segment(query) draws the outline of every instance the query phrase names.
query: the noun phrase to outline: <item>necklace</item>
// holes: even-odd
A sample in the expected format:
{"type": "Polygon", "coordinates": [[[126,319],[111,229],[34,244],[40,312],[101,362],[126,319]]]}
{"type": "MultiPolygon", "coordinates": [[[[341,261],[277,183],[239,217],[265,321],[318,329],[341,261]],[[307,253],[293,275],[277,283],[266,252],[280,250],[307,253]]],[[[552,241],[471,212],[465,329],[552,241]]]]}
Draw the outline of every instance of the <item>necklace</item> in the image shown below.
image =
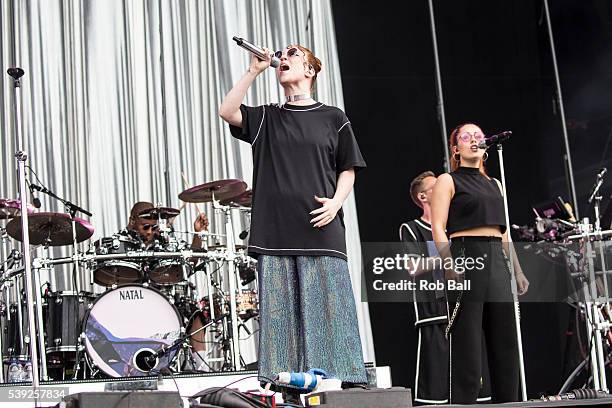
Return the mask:
{"type": "Polygon", "coordinates": [[[307,93],[308,94],[303,94],[286,96],[285,98],[286,102],[291,102],[303,100],[312,98],[311,97],[311,94],[307,93]]]}

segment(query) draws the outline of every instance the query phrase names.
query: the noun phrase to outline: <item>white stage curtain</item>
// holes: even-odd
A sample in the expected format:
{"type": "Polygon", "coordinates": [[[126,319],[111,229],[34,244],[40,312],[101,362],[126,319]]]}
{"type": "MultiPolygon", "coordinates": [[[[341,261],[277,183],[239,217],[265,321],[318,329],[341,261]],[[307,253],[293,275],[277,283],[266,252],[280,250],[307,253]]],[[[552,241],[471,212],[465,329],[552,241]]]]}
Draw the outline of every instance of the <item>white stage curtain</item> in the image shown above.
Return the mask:
{"type": "MultiPolygon", "coordinates": [[[[222,0],[1,0],[0,5],[0,59],[2,68],[0,121],[1,147],[0,197],[14,198],[17,194],[14,153],[13,94],[6,68],[20,65],[26,72],[22,82],[22,126],[29,163],[51,190],[93,212],[91,221],[96,230],[93,239],[110,235],[126,225],[130,208],[135,201],[150,201],[177,208],[182,205],[177,196],[186,186],[182,173],[191,185],[224,178],[240,178],[250,185],[252,166],[250,147],[233,139],[217,113],[222,98],[247,68],[249,56],[230,39],[236,35],[277,50],[293,42],[310,47],[323,62],[323,70],[318,78],[317,100],[343,108],[342,90],[330,0],[222,0]]],[[[345,205],[349,257],[366,361],[375,361],[367,304],[360,301],[361,250],[354,198],[351,194],[345,205]]],[[[246,103],[253,105],[280,101],[283,96],[271,69],[259,78],[249,92],[246,103]]],[[[189,230],[196,215],[195,205],[187,205],[175,226],[180,231],[189,230]]],[[[49,278],[59,290],[73,289],[67,271],[55,271],[49,278]]],[[[210,217],[213,231],[221,233],[224,227],[222,215],[213,213],[209,205],[199,205],[210,217]]],[[[63,211],[56,201],[41,196],[44,211],[63,211]]],[[[237,233],[244,229],[248,220],[238,215],[233,223],[237,233]]],[[[55,255],[66,254],[66,248],[53,251],[55,255]]]]}

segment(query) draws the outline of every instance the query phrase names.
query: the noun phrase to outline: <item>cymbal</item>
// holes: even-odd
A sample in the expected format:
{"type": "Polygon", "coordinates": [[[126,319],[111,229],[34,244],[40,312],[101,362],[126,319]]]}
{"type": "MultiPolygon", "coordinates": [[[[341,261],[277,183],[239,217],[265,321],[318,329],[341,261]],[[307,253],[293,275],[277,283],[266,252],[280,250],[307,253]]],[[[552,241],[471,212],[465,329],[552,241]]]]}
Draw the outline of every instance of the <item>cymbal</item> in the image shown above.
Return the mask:
{"type": "Polygon", "coordinates": [[[243,207],[251,207],[252,203],[252,197],[253,193],[250,189],[245,191],[241,194],[235,197],[225,200],[221,201],[221,205],[233,205],[243,207]]]}
{"type": "MultiPolygon", "coordinates": [[[[47,244],[50,246],[58,246],[69,245],[73,243],[72,230],[72,224],[70,215],[65,213],[41,212],[43,213],[33,213],[28,216],[30,236],[30,245],[40,245],[47,244]]],[[[92,225],[87,221],[79,218],[75,218],[76,234],[76,241],[79,242],[85,241],[93,235],[94,229],[92,225]]],[[[10,237],[22,241],[21,217],[17,216],[12,219],[6,226],[6,231],[10,237]]]]}
{"type": "Polygon", "coordinates": [[[179,194],[179,199],[185,202],[191,202],[195,203],[202,202],[208,202],[212,201],[214,191],[214,198],[220,201],[227,200],[243,193],[246,189],[246,183],[237,179],[227,179],[223,180],[218,180],[199,185],[188,189],[179,194]]]}
{"type": "Polygon", "coordinates": [[[139,218],[156,219],[154,220],[163,219],[168,219],[176,217],[180,214],[180,210],[175,208],[167,207],[152,207],[139,212],[139,218]]]}
{"type": "MultiPolygon", "coordinates": [[[[20,215],[21,209],[21,201],[13,199],[0,199],[0,219],[9,219],[20,215]]],[[[28,214],[30,214],[34,211],[34,207],[28,204],[28,214]]]]}

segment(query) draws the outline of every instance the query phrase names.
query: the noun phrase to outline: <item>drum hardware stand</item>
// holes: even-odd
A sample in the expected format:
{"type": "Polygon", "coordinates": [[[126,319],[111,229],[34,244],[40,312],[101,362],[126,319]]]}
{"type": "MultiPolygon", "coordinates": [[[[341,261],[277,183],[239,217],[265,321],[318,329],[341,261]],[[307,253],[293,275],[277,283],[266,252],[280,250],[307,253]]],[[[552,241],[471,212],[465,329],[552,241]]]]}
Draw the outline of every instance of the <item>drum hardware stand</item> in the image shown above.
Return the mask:
{"type": "MultiPolygon", "coordinates": [[[[43,269],[49,271],[49,275],[53,277],[54,281],[54,276],[52,273],[52,269],[50,266],[43,268],[42,265],[33,261],[32,269],[37,271],[34,275],[34,283],[36,290],[36,303],[41,306],[36,308],[36,324],[38,328],[38,334],[37,339],[41,357],[41,376],[44,382],[45,381],[49,380],[46,353],[46,348],[44,326],[43,311],[42,313],[43,300],[40,291],[41,286],[40,279],[40,271],[43,269]]],[[[43,249],[48,257],[50,253],[50,243],[49,240],[43,245],[43,249]]]]}
{"type": "MultiPolygon", "coordinates": [[[[81,342],[82,340],[82,334],[80,334],[76,340],[75,355],[75,363],[73,367],[73,380],[78,380],[78,375],[81,368],[81,362],[85,363],[83,366],[83,379],[87,379],[87,368],[88,366],[84,360],[88,356],[84,353],[84,347],[81,342]]],[[[80,328],[76,333],[82,333],[83,329],[82,325],[83,321],[79,322],[80,328]]],[[[77,298],[79,294],[77,291],[77,298]]],[[[78,313],[77,318],[78,320],[78,313]]],[[[78,303],[78,297],[77,300],[78,303]]]]}
{"type": "MultiPolygon", "coordinates": [[[[603,322],[603,316],[601,316],[600,306],[610,299],[598,297],[597,290],[595,269],[593,259],[595,256],[591,240],[596,239],[601,240],[602,237],[612,235],[612,230],[606,231],[591,231],[591,226],[588,218],[584,218],[582,223],[578,224],[579,230],[579,234],[569,236],[567,240],[579,240],[584,249],[584,255],[587,265],[579,275],[582,284],[584,300],[584,308],[587,318],[585,323],[587,332],[589,335],[589,343],[594,344],[591,348],[589,357],[593,376],[593,388],[597,391],[608,392],[606,380],[604,352],[603,350],[602,331],[605,332],[609,329],[611,323],[603,322]]],[[[578,375],[579,371],[575,371],[565,383],[569,386],[571,377],[578,375]]]]}
{"type": "MultiPolygon", "coordinates": [[[[35,270],[34,277],[34,285],[36,294],[35,299],[37,307],[36,308],[36,325],[38,329],[38,334],[37,339],[40,352],[41,366],[40,368],[43,381],[48,381],[48,374],[46,356],[46,348],[44,334],[42,307],[42,297],[40,291],[40,268],[32,268],[35,270]]],[[[34,342],[34,339],[30,340],[34,342]]]]}
{"type": "Polygon", "coordinates": [[[36,338],[35,315],[35,300],[31,299],[34,294],[31,263],[29,253],[30,244],[29,235],[28,198],[28,191],[26,185],[26,176],[25,167],[28,156],[23,149],[23,143],[22,136],[20,132],[21,128],[20,117],[21,119],[21,95],[19,91],[21,87],[21,82],[20,78],[24,75],[23,69],[15,67],[7,70],[8,75],[13,79],[14,97],[14,128],[17,150],[15,157],[17,161],[17,168],[19,184],[18,190],[21,207],[21,219],[23,256],[26,287],[26,298],[28,314],[28,336],[31,340],[29,350],[32,367],[32,386],[35,392],[39,387],[39,366],[38,351],[34,339],[36,338]]]}
{"type": "MultiPolygon", "coordinates": [[[[602,197],[599,193],[599,191],[603,182],[607,169],[603,168],[597,176],[597,179],[590,196],[588,200],[589,203],[593,203],[595,219],[594,230],[595,234],[601,234],[601,221],[600,208],[602,197]]],[[[607,275],[605,274],[607,270],[606,266],[604,250],[604,245],[601,237],[598,238],[600,253],[600,259],[602,272],[604,273],[603,279],[604,285],[605,305],[606,311],[608,316],[612,316],[610,312],[610,299],[607,275]]]]}
{"type": "MultiPolygon", "coordinates": [[[[212,320],[196,330],[188,334],[184,331],[169,347],[162,347],[159,351],[151,353],[150,355],[144,358],[145,365],[146,363],[150,371],[153,371],[159,357],[162,357],[168,353],[180,347],[187,349],[189,348],[189,339],[196,334],[202,331],[224,319],[225,319],[226,315],[223,315],[216,320],[212,320]]],[[[145,369],[140,371],[146,371],[145,369]]]]}
{"type": "MultiPolygon", "coordinates": [[[[209,306],[211,322],[216,322],[214,299],[213,288],[212,283],[212,279],[211,275],[213,272],[211,268],[210,262],[206,262],[205,267],[205,272],[207,293],[209,300],[209,306]]],[[[205,233],[207,234],[200,234],[200,239],[204,250],[208,251],[209,241],[208,243],[209,238],[217,234],[205,233]]],[[[205,334],[210,342],[209,344],[213,344],[215,335],[212,329],[205,334]]],[[[191,353],[188,353],[192,359],[191,353]]],[[[216,332],[216,326],[215,329],[216,332]]]]}
{"type": "MultiPolygon", "coordinates": [[[[12,270],[21,258],[21,253],[16,250],[12,250],[8,258],[5,262],[1,288],[4,293],[4,297],[6,305],[6,321],[10,328],[11,316],[11,292],[15,291],[20,295],[20,285],[18,285],[16,279],[20,276],[22,272],[14,272],[12,270]],[[10,268],[9,266],[9,262],[11,262],[10,268]]],[[[16,324],[19,325],[20,331],[22,330],[21,308],[20,297],[16,295],[17,309],[19,312],[16,324]]],[[[4,382],[4,356],[0,356],[0,373],[2,377],[2,382],[4,382]]],[[[20,337],[19,341],[23,351],[23,338],[20,337]]],[[[0,354],[3,349],[0,345],[0,354]]],[[[9,357],[11,352],[9,351],[9,357]]]]}
{"type": "MultiPolygon", "coordinates": [[[[583,245],[588,269],[581,272],[580,278],[583,284],[584,304],[587,317],[586,329],[589,334],[589,343],[593,342],[594,346],[590,351],[590,361],[593,380],[593,388],[597,391],[609,392],[607,387],[606,368],[606,362],[604,356],[602,332],[606,333],[612,325],[609,321],[605,322],[599,306],[604,306],[608,316],[610,316],[608,281],[608,273],[605,262],[604,246],[602,241],[604,237],[612,235],[612,230],[602,231],[600,221],[600,203],[602,198],[599,194],[599,190],[603,182],[603,176],[606,171],[602,170],[598,175],[588,201],[590,203],[594,202],[595,222],[593,231],[588,218],[584,218],[582,223],[578,225],[580,233],[567,237],[569,241],[580,240],[580,244],[583,245]],[[604,283],[604,298],[598,295],[594,260],[596,256],[592,243],[593,239],[599,241],[601,272],[604,283]]],[[[571,378],[580,372],[575,370],[565,383],[569,385],[571,378]]]]}
{"type": "MultiPolygon", "coordinates": [[[[226,260],[228,264],[228,271],[230,295],[231,339],[230,343],[232,362],[232,369],[238,372],[240,363],[240,354],[238,336],[238,328],[236,302],[236,279],[235,248],[234,235],[231,214],[232,207],[228,205],[221,205],[215,197],[215,191],[211,190],[212,198],[213,208],[224,213],[225,217],[226,249],[226,260]]],[[[212,308],[214,308],[214,299],[211,299],[212,308]]]]}
{"type": "MultiPolygon", "coordinates": [[[[0,294],[4,293],[5,287],[5,283],[8,281],[6,276],[8,271],[7,267],[10,260],[13,260],[13,253],[6,257],[6,243],[8,236],[4,227],[0,227],[0,257],[2,268],[1,270],[2,274],[2,279],[0,285],[0,294]]],[[[3,349],[3,337],[1,332],[0,335],[0,384],[5,382],[3,365],[4,357],[2,353],[3,349]]],[[[10,304],[8,301],[6,305],[7,311],[7,317],[10,316],[9,309],[10,304]]],[[[0,299],[7,298],[4,296],[0,296],[0,299]]],[[[0,324],[0,330],[3,328],[0,324]]]]}
{"type": "MultiPolygon", "coordinates": [[[[508,245],[510,249],[508,255],[509,267],[511,275],[511,289],[513,297],[514,311],[518,352],[522,400],[527,402],[527,394],[525,374],[523,349],[522,344],[522,337],[520,323],[520,316],[519,303],[517,293],[517,286],[514,269],[514,249],[510,232],[508,231],[508,245]]],[[[505,219],[508,230],[509,229],[511,225],[509,221],[509,215],[506,184],[503,151],[503,147],[502,143],[496,143],[496,146],[498,154],[500,173],[500,177],[502,185],[505,219]]]]}

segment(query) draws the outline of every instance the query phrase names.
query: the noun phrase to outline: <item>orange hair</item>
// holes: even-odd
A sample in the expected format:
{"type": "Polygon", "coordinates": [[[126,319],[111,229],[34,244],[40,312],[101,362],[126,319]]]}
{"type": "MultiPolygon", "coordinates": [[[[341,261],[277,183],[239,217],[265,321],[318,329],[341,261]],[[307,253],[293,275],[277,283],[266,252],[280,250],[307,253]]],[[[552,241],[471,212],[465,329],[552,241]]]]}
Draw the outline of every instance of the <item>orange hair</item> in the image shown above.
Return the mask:
{"type": "Polygon", "coordinates": [[[296,43],[295,47],[299,49],[305,54],[307,63],[309,65],[308,68],[312,68],[314,72],[314,76],[312,77],[311,90],[314,90],[315,85],[316,81],[317,75],[321,70],[322,64],[320,60],[314,54],[311,50],[303,46],[296,43]]]}

